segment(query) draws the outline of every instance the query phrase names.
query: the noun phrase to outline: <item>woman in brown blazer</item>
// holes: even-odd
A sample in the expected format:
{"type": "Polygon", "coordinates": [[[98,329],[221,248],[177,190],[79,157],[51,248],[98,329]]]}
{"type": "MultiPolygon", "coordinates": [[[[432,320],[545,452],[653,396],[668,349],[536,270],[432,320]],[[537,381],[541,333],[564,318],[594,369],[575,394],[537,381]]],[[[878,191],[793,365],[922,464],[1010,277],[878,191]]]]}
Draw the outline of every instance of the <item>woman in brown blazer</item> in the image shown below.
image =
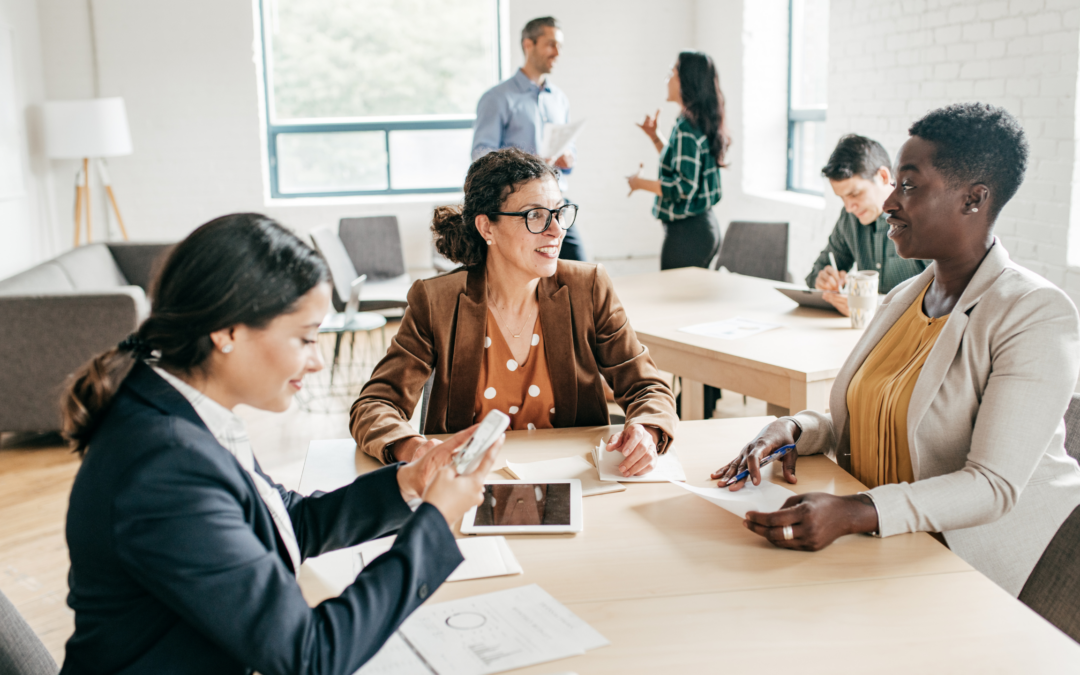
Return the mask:
{"type": "Polygon", "coordinates": [[[672,441],[676,420],[674,397],[630,325],[609,277],[601,266],[558,259],[562,237],[575,220],[577,207],[563,200],[554,170],[540,159],[512,147],[487,154],[472,164],[466,178],[464,206],[436,208],[432,227],[438,251],[463,267],[447,275],[415,282],[408,296],[409,305],[395,339],[351,409],[351,431],[361,450],[386,462],[407,461],[425,439],[408,424],[428,378],[434,373],[424,433],[439,434],[466,428],[495,408],[511,416],[511,429],[558,428],[609,424],[603,380],[609,382],[628,420],[623,431],[612,436],[608,448],[625,456],[620,468],[626,476],[646,474],[672,441]]]}

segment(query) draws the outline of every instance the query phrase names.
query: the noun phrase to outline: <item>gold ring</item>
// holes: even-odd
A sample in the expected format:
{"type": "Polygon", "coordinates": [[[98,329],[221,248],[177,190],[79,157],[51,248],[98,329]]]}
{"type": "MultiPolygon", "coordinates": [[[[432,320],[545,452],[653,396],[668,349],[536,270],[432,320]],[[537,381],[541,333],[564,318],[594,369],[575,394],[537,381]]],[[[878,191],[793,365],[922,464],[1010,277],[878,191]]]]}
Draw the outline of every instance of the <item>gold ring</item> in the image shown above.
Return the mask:
{"type": "Polygon", "coordinates": [[[791,525],[784,525],[783,530],[784,540],[792,540],[794,537],[793,533],[793,529],[791,525]]]}

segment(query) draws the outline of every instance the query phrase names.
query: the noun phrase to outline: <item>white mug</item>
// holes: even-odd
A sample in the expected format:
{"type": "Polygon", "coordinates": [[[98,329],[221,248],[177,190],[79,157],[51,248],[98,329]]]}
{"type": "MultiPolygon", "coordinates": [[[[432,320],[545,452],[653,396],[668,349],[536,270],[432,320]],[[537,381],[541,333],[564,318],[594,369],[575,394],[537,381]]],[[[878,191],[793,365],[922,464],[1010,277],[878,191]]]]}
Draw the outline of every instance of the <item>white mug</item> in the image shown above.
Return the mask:
{"type": "Polygon", "coordinates": [[[879,274],[875,271],[860,271],[848,276],[848,302],[852,328],[859,329],[865,328],[871,321],[876,311],[878,298],[879,274]]]}

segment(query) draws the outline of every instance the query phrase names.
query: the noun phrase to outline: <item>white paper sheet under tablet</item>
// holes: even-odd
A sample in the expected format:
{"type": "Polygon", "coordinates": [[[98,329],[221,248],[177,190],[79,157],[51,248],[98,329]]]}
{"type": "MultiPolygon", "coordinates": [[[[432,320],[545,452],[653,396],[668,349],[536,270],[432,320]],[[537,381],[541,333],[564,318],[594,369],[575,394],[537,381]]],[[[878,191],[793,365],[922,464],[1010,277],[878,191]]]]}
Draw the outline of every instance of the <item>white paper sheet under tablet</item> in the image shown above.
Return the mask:
{"type": "Polygon", "coordinates": [[[686,481],[685,471],[673,449],[669,449],[667,453],[659,456],[656,467],[648,473],[640,476],[623,476],[619,470],[619,465],[625,460],[625,456],[618,452],[607,452],[607,442],[602,438],[599,446],[594,448],[594,459],[596,463],[600,480],[605,481],[636,482],[653,482],[686,481]]]}
{"type": "Polygon", "coordinates": [[[680,332],[722,339],[737,339],[747,337],[781,327],[781,325],[756,321],[738,317],[714,322],[693,325],[678,329],[680,332]]]}
{"type": "Polygon", "coordinates": [[[746,513],[751,510],[768,513],[779,510],[787,499],[797,494],[779,485],[763,480],[760,485],[756,486],[749,482],[740,490],[733,492],[725,488],[714,487],[710,488],[697,487],[673,481],[672,483],[717,505],[735,515],[744,518],[746,513]]]}
{"type": "Polygon", "coordinates": [[[626,490],[625,486],[618,483],[600,481],[597,477],[597,469],[587,460],[579,455],[551,460],[527,463],[515,463],[507,461],[506,468],[517,479],[536,483],[553,480],[578,479],[581,483],[583,497],[626,490]]]}

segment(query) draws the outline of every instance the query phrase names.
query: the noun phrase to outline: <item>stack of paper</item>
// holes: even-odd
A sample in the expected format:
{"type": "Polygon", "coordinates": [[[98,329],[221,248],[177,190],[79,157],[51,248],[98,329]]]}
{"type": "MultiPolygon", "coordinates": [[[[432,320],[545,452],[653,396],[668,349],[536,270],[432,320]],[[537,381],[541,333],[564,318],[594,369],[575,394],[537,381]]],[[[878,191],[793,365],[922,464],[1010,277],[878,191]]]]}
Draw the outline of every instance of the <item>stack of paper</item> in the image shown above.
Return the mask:
{"type": "Polygon", "coordinates": [[[506,470],[516,479],[538,483],[546,481],[570,479],[578,479],[581,483],[583,497],[626,490],[625,486],[618,483],[600,481],[597,477],[597,472],[594,466],[582,456],[572,456],[558,459],[528,463],[515,463],[507,461],[506,470]]]}
{"type": "Polygon", "coordinates": [[[608,645],[608,640],[534,583],[527,586],[422,607],[406,620],[397,634],[359,671],[357,675],[486,675],[582,654],[589,650],[608,645]]]}
{"type": "Polygon", "coordinates": [[[672,481],[672,483],[717,505],[735,515],[743,519],[748,511],[770,513],[781,509],[786,500],[796,494],[787,488],[765,480],[755,487],[748,479],[743,488],[734,492],[726,488],[713,487],[709,488],[696,487],[672,481]]]}
{"type": "Polygon", "coordinates": [[[720,339],[737,339],[747,337],[781,327],[780,324],[767,323],[738,317],[714,322],[693,325],[678,329],[682,332],[720,339]]]}
{"type": "Polygon", "coordinates": [[[601,481],[640,482],[653,482],[686,481],[685,472],[677,456],[671,447],[665,454],[659,456],[656,467],[648,473],[640,476],[623,476],[619,469],[620,464],[625,460],[625,456],[620,452],[614,451],[608,452],[605,439],[601,439],[599,446],[594,448],[594,458],[601,481]]]}

